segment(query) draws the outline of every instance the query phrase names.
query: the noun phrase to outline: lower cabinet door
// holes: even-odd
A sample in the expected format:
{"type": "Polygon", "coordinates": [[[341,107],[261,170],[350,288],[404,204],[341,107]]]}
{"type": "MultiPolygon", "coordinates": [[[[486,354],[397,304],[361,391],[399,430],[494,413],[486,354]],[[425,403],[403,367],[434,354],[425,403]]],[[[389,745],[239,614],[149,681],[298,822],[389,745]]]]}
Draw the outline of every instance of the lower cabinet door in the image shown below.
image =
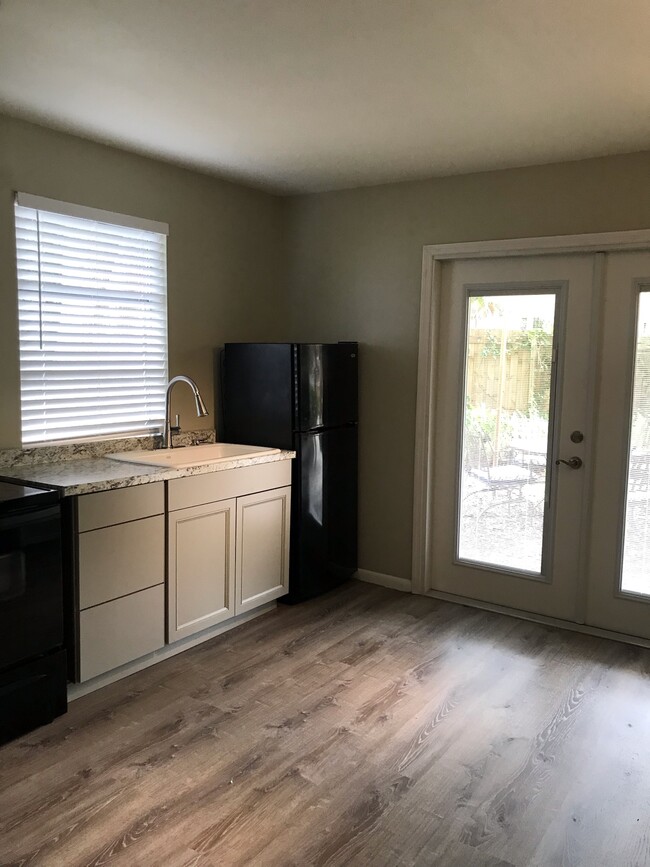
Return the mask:
{"type": "Polygon", "coordinates": [[[195,633],[228,619],[235,615],[235,523],[236,513],[235,500],[231,499],[169,512],[168,627],[168,641],[171,642],[195,633]]]}
{"type": "Polygon", "coordinates": [[[80,681],[85,681],[126,663],[137,659],[164,646],[164,584],[159,585],[80,611],[80,681]]]}
{"type": "Polygon", "coordinates": [[[288,593],[290,507],[291,487],[289,486],[237,498],[237,598],[236,613],[241,614],[288,593]]]}

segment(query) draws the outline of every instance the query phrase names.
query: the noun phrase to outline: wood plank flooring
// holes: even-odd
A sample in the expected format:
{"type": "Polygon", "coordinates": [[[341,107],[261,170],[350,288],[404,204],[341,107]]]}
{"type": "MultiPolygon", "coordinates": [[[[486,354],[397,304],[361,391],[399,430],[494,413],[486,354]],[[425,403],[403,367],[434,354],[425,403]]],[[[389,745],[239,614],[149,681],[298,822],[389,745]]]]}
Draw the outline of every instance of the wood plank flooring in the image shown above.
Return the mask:
{"type": "Polygon", "coordinates": [[[354,582],[319,600],[268,614],[218,638],[71,704],[69,713],[54,723],[0,749],[0,864],[57,867],[220,867],[243,864],[294,867],[337,865],[477,867],[639,867],[650,864],[650,651],[354,582]]]}

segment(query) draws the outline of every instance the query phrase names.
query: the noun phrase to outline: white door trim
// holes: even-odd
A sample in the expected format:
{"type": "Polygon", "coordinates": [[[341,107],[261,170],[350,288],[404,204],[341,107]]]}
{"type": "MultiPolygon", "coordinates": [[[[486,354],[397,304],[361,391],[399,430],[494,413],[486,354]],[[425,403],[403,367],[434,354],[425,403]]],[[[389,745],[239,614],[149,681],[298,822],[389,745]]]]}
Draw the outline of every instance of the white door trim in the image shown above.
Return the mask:
{"type": "Polygon", "coordinates": [[[431,598],[506,615],[533,622],[568,630],[574,632],[596,636],[639,646],[650,649],[650,640],[629,634],[573,622],[495,604],[467,598],[444,592],[430,590],[426,595],[431,598]]]}
{"type": "Polygon", "coordinates": [[[650,246],[650,228],[629,231],[575,235],[546,236],[531,238],[524,238],[428,245],[423,248],[425,255],[437,260],[500,257],[572,253],[624,251],[646,249],[650,246]]]}
{"type": "Polygon", "coordinates": [[[543,255],[575,253],[597,253],[650,249],[650,228],[632,231],[469,242],[423,246],[423,255],[420,312],[416,411],[414,479],[412,566],[412,590],[416,593],[427,593],[431,588],[427,586],[427,577],[430,573],[431,553],[432,488],[435,445],[435,416],[434,385],[437,375],[437,343],[438,339],[440,291],[443,260],[543,255]]]}

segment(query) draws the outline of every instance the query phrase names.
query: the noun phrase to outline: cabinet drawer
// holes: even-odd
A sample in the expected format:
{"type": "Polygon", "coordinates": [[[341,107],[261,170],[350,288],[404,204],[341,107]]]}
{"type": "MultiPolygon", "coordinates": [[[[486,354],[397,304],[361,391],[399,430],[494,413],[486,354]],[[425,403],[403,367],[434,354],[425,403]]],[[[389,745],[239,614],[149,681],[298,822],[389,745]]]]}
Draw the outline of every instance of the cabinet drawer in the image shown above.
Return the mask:
{"type": "Polygon", "coordinates": [[[168,507],[170,511],[242,496],[256,492],[291,485],[291,460],[275,462],[231,469],[171,480],[168,483],[168,507]]]}
{"type": "Polygon", "coordinates": [[[164,513],[164,482],[158,482],[149,484],[78,496],[78,530],[83,532],[164,513]]]}
{"type": "Polygon", "coordinates": [[[80,617],[80,646],[81,682],[86,681],[103,673],[161,648],[164,644],[164,585],[153,587],[81,612],[80,617]]]}
{"type": "Polygon", "coordinates": [[[84,609],[152,586],[164,581],[165,527],[163,514],[128,523],[95,530],[80,534],[78,538],[79,552],[79,582],[80,608],[84,609]]]}

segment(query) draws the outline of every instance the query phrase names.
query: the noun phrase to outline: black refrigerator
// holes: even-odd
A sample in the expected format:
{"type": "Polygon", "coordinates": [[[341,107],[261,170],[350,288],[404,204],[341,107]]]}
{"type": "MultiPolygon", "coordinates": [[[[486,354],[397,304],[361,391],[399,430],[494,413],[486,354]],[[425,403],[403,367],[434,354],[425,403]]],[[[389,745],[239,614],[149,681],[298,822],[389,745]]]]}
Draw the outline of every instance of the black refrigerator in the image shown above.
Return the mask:
{"type": "Polygon", "coordinates": [[[357,569],[358,384],[358,343],[347,342],[334,344],[229,343],[224,346],[221,370],[224,440],[232,443],[262,445],[295,450],[297,455],[292,465],[292,514],[289,594],[282,601],[299,602],[323,593],[349,578],[357,569]]]}

